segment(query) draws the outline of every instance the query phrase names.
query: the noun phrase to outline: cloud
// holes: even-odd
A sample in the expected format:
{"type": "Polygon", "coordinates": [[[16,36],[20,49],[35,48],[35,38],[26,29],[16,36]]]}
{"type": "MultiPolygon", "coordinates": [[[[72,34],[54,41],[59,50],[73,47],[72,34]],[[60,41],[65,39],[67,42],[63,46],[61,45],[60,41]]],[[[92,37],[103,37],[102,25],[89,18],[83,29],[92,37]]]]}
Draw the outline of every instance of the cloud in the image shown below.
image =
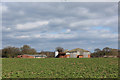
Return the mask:
{"type": "Polygon", "coordinates": [[[70,33],[71,31],[71,29],[67,29],[66,32],[66,33],[70,33]]]}
{"type": "Polygon", "coordinates": [[[16,46],[20,46],[25,44],[29,44],[37,49],[38,51],[43,50],[49,50],[53,51],[55,47],[59,46],[63,47],[67,49],[71,49],[79,47],[93,51],[95,47],[96,48],[102,48],[107,46],[110,47],[117,48],[117,43],[118,37],[117,39],[118,33],[118,22],[117,7],[117,3],[88,3],[71,3],[67,2],[69,3],[4,3],[5,8],[3,9],[6,9],[4,13],[2,18],[3,30],[3,46],[12,45],[16,46]]]}
{"type": "Polygon", "coordinates": [[[2,8],[2,12],[4,13],[8,11],[8,7],[4,5],[2,5],[1,3],[0,8],[2,8]]]}
{"type": "Polygon", "coordinates": [[[78,22],[72,23],[71,22],[70,27],[77,27],[84,26],[82,27],[86,26],[85,27],[97,26],[100,22],[101,21],[96,19],[96,20],[89,19],[91,20],[87,19],[89,20],[83,20],[78,22]]]}
{"type": "Polygon", "coordinates": [[[12,30],[10,29],[12,28],[8,27],[7,28],[3,26],[2,29],[3,31],[7,31],[8,32],[12,30]]]}
{"type": "Polygon", "coordinates": [[[24,15],[26,13],[23,11],[19,11],[20,16],[21,15],[24,15]]]}
{"type": "Polygon", "coordinates": [[[18,24],[16,25],[16,29],[23,30],[31,29],[39,27],[43,27],[41,26],[46,25],[50,22],[46,21],[36,21],[38,22],[34,22],[22,24],[18,24]]]}
{"type": "Polygon", "coordinates": [[[30,36],[24,35],[23,35],[22,36],[18,36],[15,38],[22,39],[30,38],[30,36]]]}
{"type": "Polygon", "coordinates": [[[42,38],[55,39],[71,39],[76,37],[76,34],[72,35],[74,34],[45,34],[41,35],[35,35],[36,38],[42,38]]]}

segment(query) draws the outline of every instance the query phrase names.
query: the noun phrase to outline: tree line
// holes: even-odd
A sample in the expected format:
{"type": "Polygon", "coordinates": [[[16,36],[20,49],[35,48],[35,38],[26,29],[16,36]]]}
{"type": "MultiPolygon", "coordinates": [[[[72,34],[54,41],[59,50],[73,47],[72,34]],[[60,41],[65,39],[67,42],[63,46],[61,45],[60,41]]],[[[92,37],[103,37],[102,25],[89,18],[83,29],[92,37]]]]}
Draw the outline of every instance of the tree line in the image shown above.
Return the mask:
{"type": "MultiPolygon", "coordinates": [[[[18,48],[19,47],[15,47],[9,46],[4,48],[0,50],[0,55],[4,58],[14,58],[18,56],[19,55],[25,55],[23,54],[30,55],[45,55],[50,58],[54,57],[55,55],[55,53],[54,52],[46,51],[37,52],[34,48],[32,48],[28,45],[23,45],[22,47],[18,48]]],[[[64,49],[60,47],[57,47],[56,50],[61,51],[64,49]]]]}
{"type": "Polygon", "coordinates": [[[119,50],[118,49],[114,49],[107,47],[106,47],[102,49],[96,48],[92,54],[91,53],[91,57],[111,57],[109,56],[114,57],[118,57],[119,50]]]}
{"type": "Polygon", "coordinates": [[[4,48],[3,50],[2,48],[2,57],[11,58],[17,57],[17,55],[29,54],[29,55],[33,54],[37,54],[37,51],[33,48],[31,48],[31,47],[27,45],[22,45],[24,46],[20,48],[16,47],[13,47],[9,46],[4,48]]]}
{"type": "Polygon", "coordinates": [[[17,47],[13,47],[9,46],[4,48],[1,50],[0,51],[0,55],[4,58],[14,58],[18,56],[19,55],[25,55],[23,54],[30,55],[46,55],[48,57],[54,57],[54,52],[46,51],[37,52],[34,48],[32,48],[28,45],[23,45],[23,46],[19,48],[17,47]]]}
{"type": "MultiPolygon", "coordinates": [[[[19,55],[27,54],[28,55],[46,55],[48,57],[54,57],[55,55],[55,53],[54,52],[46,51],[37,52],[34,48],[32,48],[28,45],[23,45],[23,46],[19,48],[17,47],[13,47],[9,46],[4,48],[0,50],[0,54],[4,59],[4,57],[7,58],[14,58],[18,56],[19,55]]],[[[97,57],[103,57],[107,56],[105,57],[112,56],[118,56],[118,52],[119,50],[118,49],[114,49],[107,47],[106,47],[102,49],[97,48],[97,50],[96,48],[92,54],[91,52],[91,57],[94,57],[92,58],[97,57]]],[[[58,47],[57,46],[56,51],[60,52],[64,52],[64,49],[62,47],[58,47]]]]}

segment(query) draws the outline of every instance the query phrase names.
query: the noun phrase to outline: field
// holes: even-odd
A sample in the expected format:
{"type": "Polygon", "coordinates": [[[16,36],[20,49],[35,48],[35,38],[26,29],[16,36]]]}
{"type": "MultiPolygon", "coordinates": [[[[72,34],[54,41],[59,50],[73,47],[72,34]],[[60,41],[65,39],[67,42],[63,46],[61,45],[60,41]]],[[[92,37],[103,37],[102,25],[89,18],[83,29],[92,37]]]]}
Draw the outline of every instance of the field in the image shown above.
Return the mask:
{"type": "Polygon", "coordinates": [[[15,59],[9,58],[7,59],[2,59],[2,78],[117,78],[118,76],[118,58],[89,58],[91,59],[85,58],[65,58],[63,59],[59,58],[55,58],[37,59],[21,59],[13,58],[15,59]]]}

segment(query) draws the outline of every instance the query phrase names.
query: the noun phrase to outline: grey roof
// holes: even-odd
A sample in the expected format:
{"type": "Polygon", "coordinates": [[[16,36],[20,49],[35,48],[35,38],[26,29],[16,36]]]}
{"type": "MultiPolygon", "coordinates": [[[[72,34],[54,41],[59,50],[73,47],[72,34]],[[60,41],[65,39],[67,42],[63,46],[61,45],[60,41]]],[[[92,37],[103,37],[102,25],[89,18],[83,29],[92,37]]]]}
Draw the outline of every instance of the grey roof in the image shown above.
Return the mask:
{"type": "Polygon", "coordinates": [[[34,57],[38,56],[39,57],[43,57],[44,56],[45,57],[47,55],[27,55],[29,56],[33,56],[34,57]]]}

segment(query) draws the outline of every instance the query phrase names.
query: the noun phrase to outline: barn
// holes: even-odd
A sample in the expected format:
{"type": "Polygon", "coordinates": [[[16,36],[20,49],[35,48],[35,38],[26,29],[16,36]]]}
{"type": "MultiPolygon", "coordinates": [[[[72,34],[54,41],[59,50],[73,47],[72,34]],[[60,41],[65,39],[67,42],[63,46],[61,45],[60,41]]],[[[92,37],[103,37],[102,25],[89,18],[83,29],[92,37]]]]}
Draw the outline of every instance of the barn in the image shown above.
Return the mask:
{"type": "Polygon", "coordinates": [[[90,58],[90,51],[84,50],[85,49],[75,48],[77,49],[73,49],[69,51],[68,50],[64,52],[60,52],[56,51],[55,53],[55,57],[60,58],[90,58]]]}
{"type": "Polygon", "coordinates": [[[23,54],[25,55],[18,55],[17,58],[46,58],[48,56],[44,55],[29,55],[23,54]]]}

